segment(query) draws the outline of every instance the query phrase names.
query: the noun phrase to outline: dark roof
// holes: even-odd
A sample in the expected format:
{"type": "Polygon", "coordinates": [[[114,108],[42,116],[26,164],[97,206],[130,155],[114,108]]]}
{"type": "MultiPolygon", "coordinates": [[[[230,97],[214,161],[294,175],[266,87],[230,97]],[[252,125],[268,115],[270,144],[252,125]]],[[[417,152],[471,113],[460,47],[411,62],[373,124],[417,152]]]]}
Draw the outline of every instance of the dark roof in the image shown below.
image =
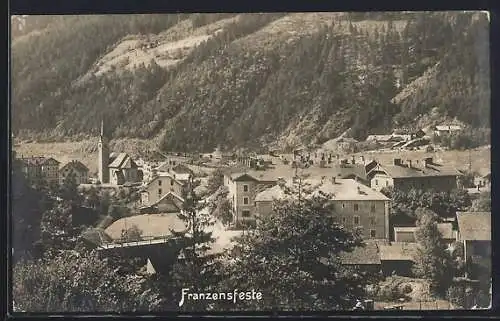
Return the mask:
{"type": "Polygon", "coordinates": [[[381,264],[379,252],[377,244],[373,242],[368,242],[361,246],[357,247],[351,252],[341,252],[340,256],[342,264],[347,265],[377,265],[381,264]]]}
{"type": "Polygon", "coordinates": [[[75,169],[73,170],[79,171],[88,172],[89,170],[84,164],[77,160],[73,160],[73,161],[67,163],[60,169],[63,170],[68,167],[75,169]]]}
{"type": "Polygon", "coordinates": [[[462,240],[478,240],[491,241],[491,212],[457,212],[457,219],[460,238],[462,240]]]}
{"type": "Polygon", "coordinates": [[[414,167],[410,168],[405,166],[391,165],[381,165],[378,169],[385,172],[393,178],[425,177],[448,176],[460,176],[461,174],[457,169],[447,166],[442,166],[434,164],[426,167],[414,167]]]}

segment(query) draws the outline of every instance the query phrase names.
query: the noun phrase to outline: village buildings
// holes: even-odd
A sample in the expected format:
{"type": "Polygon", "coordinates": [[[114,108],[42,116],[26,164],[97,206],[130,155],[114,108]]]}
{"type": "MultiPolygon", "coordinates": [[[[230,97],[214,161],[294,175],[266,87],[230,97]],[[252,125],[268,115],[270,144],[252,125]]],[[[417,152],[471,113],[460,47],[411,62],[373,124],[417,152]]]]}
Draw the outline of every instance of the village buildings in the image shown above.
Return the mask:
{"type": "Polygon", "coordinates": [[[179,200],[183,204],[182,196],[184,195],[185,188],[189,179],[189,175],[180,176],[167,172],[159,172],[142,188],[141,195],[141,204],[142,208],[157,207],[160,212],[163,207],[170,207],[173,201],[177,205],[179,200]]]}
{"type": "Polygon", "coordinates": [[[89,170],[84,164],[77,160],[73,160],[64,165],[60,170],[60,176],[59,174],[60,183],[63,183],[68,176],[73,176],[75,180],[77,185],[84,184],[88,183],[89,179],[88,176],[89,170]]]}
{"type": "Polygon", "coordinates": [[[50,157],[26,157],[28,158],[20,157],[19,162],[22,171],[25,175],[28,180],[39,183],[43,182],[50,183],[59,183],[59,168],[60,162],[50,157]]]}
{"type": "Polygon", "coordinates": [[[110,156],[109,141],[105,131],[104,122],[101,122],[101,130],[98,145],[98,179],[103,184],[122,185],[126,183],[137,183],[142,181],[142,171],[139,170],[139,167],[133,159],[127,153],[112,153],[110,156]]]}
{"type": "MultiPolygon", "coordinates": [[[[389,201],[391,200],[381,193],[373,190],[366,186],[351,179],[338,179],[335,177],[325,177],[321,179],[305,179],[302,184],[309,185],[313,195],[321,194],[326,195],[335,205],[335,214],[338,222],[350,229],[356,228],[360,229],[364,238],[369,239],[389,239],[389,201]]],[[[256,215],[263,216],[269,215],[272,209],[272,202],[275,200],[285,199],[286,197],[280,185],[265,190],[257,194],[255,198],[255,203],[256,215]]],[[[285,184],[290,185],[294,183],[288,180],[285,184]]]]}
{"type": "Polygon", "coordinates": [[[245,173],[227,173],[224,177],[224,184],[229,191],[228,196],[233,208],[234,218],[234,224],[238,225],[246,223],[250,221],[255,221],[256,216],[255,199],[256,195],[265,188],[274,186],[277,182],[277,178],[270,176],[245,173]]]}
{"type": "Polygon", "coordinates": [[[457,178],[462,175],[459,171],[452,167],[434,163],[433,158],[429,157],[419,162],[419,160],[408,160],[405,162],[401,159],[395,159],[392,165],[378,164],[372,169],[368,175],[371,187],[376,190],[380,190],[386,187],[393,187],[398,190],[405,191],[412,189],[418,189],[427,190],[431,189],[441,191],[450,191],[458,187],[458,182],[457,178]]]}

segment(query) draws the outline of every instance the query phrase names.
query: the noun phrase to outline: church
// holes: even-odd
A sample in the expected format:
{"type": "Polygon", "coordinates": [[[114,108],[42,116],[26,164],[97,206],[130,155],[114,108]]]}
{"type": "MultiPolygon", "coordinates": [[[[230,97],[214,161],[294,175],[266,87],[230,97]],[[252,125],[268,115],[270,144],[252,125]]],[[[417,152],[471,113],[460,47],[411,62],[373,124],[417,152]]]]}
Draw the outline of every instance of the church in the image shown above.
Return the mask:
{"type": "Polygon", "coordinates": [[[142,180],[141,176],[142,172],[132,158],[126,153],[110,153],[109,146],[109,139],[105,133],[104,122],[103,120],[101,123],[101,130],[98,145],[98,179],[103,184],[122,185],[126,183],[136,183],[142,180]]]}

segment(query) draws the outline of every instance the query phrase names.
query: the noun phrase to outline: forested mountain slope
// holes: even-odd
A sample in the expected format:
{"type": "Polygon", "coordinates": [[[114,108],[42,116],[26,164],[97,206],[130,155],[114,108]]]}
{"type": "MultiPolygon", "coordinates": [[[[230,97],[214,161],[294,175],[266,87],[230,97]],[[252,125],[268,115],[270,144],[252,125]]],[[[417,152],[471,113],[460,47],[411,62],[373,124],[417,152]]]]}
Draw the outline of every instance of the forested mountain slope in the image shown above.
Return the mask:
{"type": "Polygon", "coordinates": [[[12,123],[15,134],[20,137],[52,140],[97,134],[99,121],[104,118],[115,138],[156,138],[163,150],[209,150],[222,143],[228,148],[276,144],[282,147],[305,143],[320,143],[347,131],[355,138],[363,138],[370,133],[383,133],[393,127],[417,123],[427,125],[455,117],[473,127],[489,127],[489,21],[484,13],[383,13],[203,14],[104,16],[25,17],[24,29],[12,35],[12,123]]]}

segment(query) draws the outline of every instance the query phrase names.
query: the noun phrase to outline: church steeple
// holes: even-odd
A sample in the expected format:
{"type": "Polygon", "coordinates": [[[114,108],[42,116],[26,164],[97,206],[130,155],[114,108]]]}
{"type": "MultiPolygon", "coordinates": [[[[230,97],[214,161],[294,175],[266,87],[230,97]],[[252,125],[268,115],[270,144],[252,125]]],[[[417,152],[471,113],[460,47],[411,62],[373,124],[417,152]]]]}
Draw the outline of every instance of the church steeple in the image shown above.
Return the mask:
{"type": "Polygon", "coordinates": [[[104,119],[102,119],[101,124],[99,140],[98,145],[98,173],[100,183],[109,183],[109,152],[108,141],[104,125],[104,119]]]}

